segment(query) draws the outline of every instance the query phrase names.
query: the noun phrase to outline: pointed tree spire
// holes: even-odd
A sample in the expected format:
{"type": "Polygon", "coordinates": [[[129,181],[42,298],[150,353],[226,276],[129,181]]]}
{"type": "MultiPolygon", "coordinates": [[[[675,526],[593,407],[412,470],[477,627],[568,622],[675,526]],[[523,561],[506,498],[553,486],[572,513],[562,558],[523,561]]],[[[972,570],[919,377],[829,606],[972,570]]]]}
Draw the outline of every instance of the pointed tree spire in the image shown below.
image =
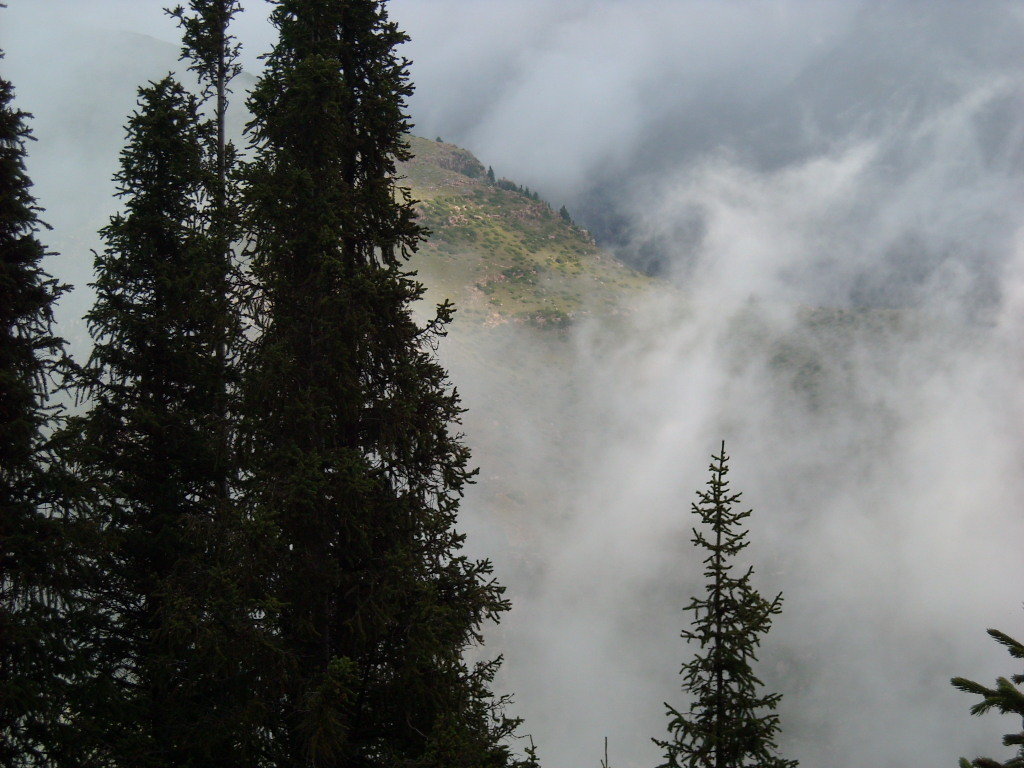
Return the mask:
{"type": "Polygon", "coordinates": [[[685,713],[667,704],[670,739],[654,741],[665,750],[665,768],[794,768],[798,763],[776,756],[776,737],[780,727],[776,708],[782,695],[760,691],[762,684],[753,669],[762,636],[769,631],[773,617],[781,612],[782,594],[767,601],[751,585],[752,567],[737,568],[733,559],[748,546],[747,533],[742,524],[752,512],[735,510],[742,494],[731,492],[728,481],[728,458],[723,441],[720,452],[713,456],[706,490],[700,491],[691,511],[700,519],[700,526],[693,529],[692,543],[704,552],[705,595],[694,597],[685,609],[693,615],[690,628],[682,630],[681,636],[698,647],[694,657],[682,666],[683,690],[692,701],[685,713]]]}

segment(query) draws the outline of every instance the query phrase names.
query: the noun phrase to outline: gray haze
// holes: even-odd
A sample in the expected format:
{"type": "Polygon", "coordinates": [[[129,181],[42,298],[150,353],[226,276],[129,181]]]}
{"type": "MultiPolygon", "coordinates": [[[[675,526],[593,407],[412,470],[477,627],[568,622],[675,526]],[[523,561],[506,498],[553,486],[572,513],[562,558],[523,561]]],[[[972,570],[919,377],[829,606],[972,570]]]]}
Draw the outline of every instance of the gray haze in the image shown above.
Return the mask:
{"type": "MultiPolygon", "coordinates": [[[[785,609],[763,650],[762,676],[783,698],[784,751],[809,767],[954,765],[958,755],[1000,754],[999,737],[1018,723],[967,717],[970,700],[947,685],[954,674],[987,681],[1013,671],[1010,659],[983,634],[992,625],[1023,636],[1024,512],[1024,14],[1019,2],[756,0],[395,0],[394,15],[411,34],[417,132],[467,145],[496,170],[568,206],[620,254],[668,277],[675,285],[636,299],[624,325],[579,325],[556,357],[525,329],[497,329],[493,341],[504,367],[480,366],[453,341],[445,353],[470,410],[467,428],[483,473],[465,508],[472,551],[493,555],[516,606],[491,641],[507,658],[502,678],[549,768],[596,766],[607,734],[614,766],[655,766],[660,755],[647,739],[664,734],[663,700],[677,703],[681,608],[700,583],[688,540],[690,502],[719,438],[730,442],[734,484],[754,510],[751,555],[762,591],[784,590],[785,609]],[[515,487],[523,520],[499,516],[493,488],[515,487]]],[[[3,71],[18,86],[19,104],[38,115],[31,170],[61,255],[54,268],[78,285],[88,281],[91,234],[112,210],[110,178],[135,83],[173,67],[175,33],[152,2],[10,0],[0,19],[3,71]]],[[[249,66],[269,38],[261,6],[243,20],[249,66]]],[[[66,312],[69,324],[88,299],[82,294],[66,312]]]]}

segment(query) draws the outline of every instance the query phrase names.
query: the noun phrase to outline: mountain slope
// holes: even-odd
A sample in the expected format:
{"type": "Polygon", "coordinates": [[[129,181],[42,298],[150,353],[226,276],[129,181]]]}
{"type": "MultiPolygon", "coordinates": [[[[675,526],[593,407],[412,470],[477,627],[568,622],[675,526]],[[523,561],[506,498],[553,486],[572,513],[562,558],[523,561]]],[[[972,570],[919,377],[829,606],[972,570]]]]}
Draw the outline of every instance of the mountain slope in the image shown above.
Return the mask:
{"type": "Polygon", "coordinates": [[[465,319],[492,325],[509,322],[560,327],[586,315],[621,313],[624,298],[649,285],[652,280],[608,255],[597,246],[589,233],[556,213],[547,203],[534,199],[507,180],[490,181],[483,165],[468,151],[451,144],[413,137],[410,145],[415,157],[400,168],[418,204],[421,222],[433,233],[413,261],[433,297],[452,298],[465,319]]]}

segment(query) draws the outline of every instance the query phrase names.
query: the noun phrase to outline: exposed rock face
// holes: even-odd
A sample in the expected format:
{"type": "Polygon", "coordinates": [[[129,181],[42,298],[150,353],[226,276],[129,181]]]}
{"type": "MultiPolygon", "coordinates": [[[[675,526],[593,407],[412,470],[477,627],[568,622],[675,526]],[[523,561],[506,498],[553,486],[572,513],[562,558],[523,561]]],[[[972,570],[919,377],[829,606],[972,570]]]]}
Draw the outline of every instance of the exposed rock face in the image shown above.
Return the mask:
{"type": "Polygon", "coordinates": [[[481,178],[486,175],[486,170],[480,161],[471,153],[454,145],[442,143],[437,146],[442,150],[435,155],[435,162],[440,167],[474,179],[481,178]]]}

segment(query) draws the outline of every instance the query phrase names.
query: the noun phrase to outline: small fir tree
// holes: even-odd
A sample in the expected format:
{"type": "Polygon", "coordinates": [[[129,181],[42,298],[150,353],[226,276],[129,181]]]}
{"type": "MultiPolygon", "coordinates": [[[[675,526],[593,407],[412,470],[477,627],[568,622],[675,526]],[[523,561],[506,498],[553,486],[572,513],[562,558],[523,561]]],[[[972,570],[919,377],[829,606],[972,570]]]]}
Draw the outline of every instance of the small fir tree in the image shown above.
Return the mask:
{"type": "Polygon", "coordinates": [[[727,479],[728,459],[723,442],[720,453],[712,458],[709,481],[691,510],[700,518],[702,527],[693,529],[693,544],[705,551],[706,594],[692,599],[685,609],[693,614],[691,628],[682,630],[681,637],[699,646],[694,658],[682,666],[683,690],[692,700],[686,713],[667,704],[670,739],[654,741],[665,750],[664,768],[793,768],[798,763],[776,756],[776,736],[779,730],[779,718],[775,711],[782,695],[761,693],[762,684],[752,668],[762,636],[770,630],[772,616],[781,613],[782,594],[768,601],[751,586],[752,567],[737,571],[732,559],[749,545],[742,523],[752,513],[733,511],[742,494],[731,492],[727,479]]]}
{"type": "Polygon", "coordinates": [[[562,205],[559,211],[559,215],[562,220],[566,223],[571,225],[572,223],[571,215],[565,205],[562,205]]]}
{"type": "Polygon", "coordinates": [[[13,84],[0,77],[0,682],[0,767],[44,765],[58,745],[65,686],[73,675],[70,646],[66,643],[70,556],[62,518],[57,514],[64,489],[49,437],[58,415],[49,400],[63,356],[63,343],[54,333],[53,307],[64,288],[41,267],[47,252],[37,236],[42,228],[25,163],[27,141],[32,138],[26,121],[30,116],[14,107],[13,84]]]}
{"type": "MultiPolygon", "coordinates": [[[[1024,693],[1019,686],[1024,685],[1024,674],[1017,673],[1008,678],[998,677],[995,688],[989,688],[976,682],[960,677],[953,678],[950,683],[959,690],[978,696],[982,699],[971,708],[971,714],[979,716],[993,710],[1003,714],[1012,714],[1024,720],[1024,693]]],[[[985,757],[978,757],[971,761],[961,758],[960,763],[961,768],[1024,768],[1024,728],[1019,732],[1004,735],[1003,745],[1017,748],[1016,755],[1005,762],[1001,762],[985,757]]],[[[1024,644],[995,629],[989,629],[988,633],[996,642],[1005,647],[1014,659],[1024,660],[1024,644]]]]}
{"type": "Polygon", "coordinates": [[[496,179],[495,178],[495,174],[493,170],[493,167],[489,166],[487,170],[487,179],[489,183],[494,184],[496,179]]]}

